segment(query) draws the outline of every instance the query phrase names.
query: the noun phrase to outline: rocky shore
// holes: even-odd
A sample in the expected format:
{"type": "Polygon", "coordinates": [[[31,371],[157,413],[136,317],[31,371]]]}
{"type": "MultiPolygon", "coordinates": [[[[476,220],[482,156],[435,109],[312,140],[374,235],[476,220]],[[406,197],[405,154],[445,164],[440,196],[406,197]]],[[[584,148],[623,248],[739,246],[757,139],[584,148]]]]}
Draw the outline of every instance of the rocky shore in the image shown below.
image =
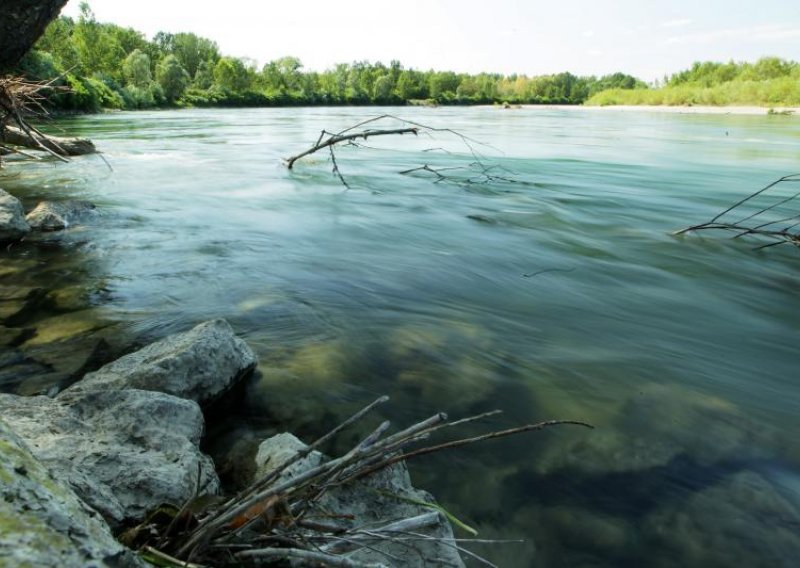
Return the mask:
{"type": "MultiPolygon", "coordinates": [[[[206,425],[205,411],[251,375],[258,364],[254,353],[224,320],[216,319],[162,339],[87,373],[73,369],[70,380],[62,379],[39,395],[0,394],[0,566],[119,567],[150,566],[142,556],[116,539],[126,529],[139,525],[151,512],[166,504],[177,508],[199,497],[225,494],[214,462],[200,450],[206,425]]],[[[426,515],[435,519],[424,530],[431,539],[414,544],[414,554],[408,554],[408,546],[387,541],[342,554],[342,558],[365,565],[420,566],[463,566],[447,519],[425,504],[434,502],[431,496],[412,487],[406,466],[400,462],[359,481],[328,491],[323,499],[326,510],[352,527],[426,515]]],[[[37,231],[58,231],[96,215],[93,205],[84,202],[42,203],[26,215],[20,202],[0,189],[0,240],[10,243],[37,231]]],[[[281,474],[281,479],[292,478],[329,460],[322,453],[311,451],[293,435],[285,432],[263,441],[253,457],[256,480],[266,475],[300,451],[306,456],[281,474]]],[[[4,296],[0,320],[6,323],[31,300],[34,290],[4,296]]]]}
{"type": "MultiPolygon", "coordinates": [[[[0,395],[0,478],[2,482],[0,505],[0,564],[20,566],[144,566],[146,562],[117,542],[113,535],[142,521],[147,514],[165,503],[179,506],[197,496],[221,494],[221,486],[212,460],[199,449],[205,426],[203,409],[248,376],[256,364],[255,355],[224,320],[213,320],[164,339],[114,361],[54,396],[0,395]]],[[[431,509],[415,503],[434,502],[429,495],[413,488],[404,464],[398,464],[367,479],[328,493],[325,506],[339,517],[366,523],[430,513],[431,509]],[[387,493],[404,496],[403,500],[385,498],[387,493]]],[[[285,432],[262,442],[255,458],[259,477],[306,447],[297,438],[285,432]]],[[[430,558],[439,558],[438,565],[462,566],[458,553],[438,540],[416,544],[417,553],[396,566],[427,566],[430,558]]],[[[298,475],[328,459],[314,451],[281,475],[298,475]]],[[[386,553],[397,558],[396,545],[390,543],[350,554],[364,562],[386,553]]],[[[453,539],[451,527],[442,515],[427,532],[446,542],[453,539]]]]}

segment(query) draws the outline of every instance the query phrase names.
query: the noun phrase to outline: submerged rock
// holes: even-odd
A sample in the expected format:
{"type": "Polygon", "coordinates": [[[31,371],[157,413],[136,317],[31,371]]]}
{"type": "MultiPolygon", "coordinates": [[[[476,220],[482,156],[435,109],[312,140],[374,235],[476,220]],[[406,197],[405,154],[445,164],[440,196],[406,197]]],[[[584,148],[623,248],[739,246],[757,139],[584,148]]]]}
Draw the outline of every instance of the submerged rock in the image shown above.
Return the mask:
{"type": "MultiPolygon", "coordinates": [[[[406,464],[398,463],[365,478],[343,486],[332,487],[316,504],[328,523],[348,528],[366,525],[375,526],[431,512],[435,510],[420,503],[436,504],[431,494],[412,487],[406,464]]],[[[463,567],[463,562],[456,549],[452,529],[448,521],[440,514],[438,524],[421,531],[436,540],[417,540],[410,548],[407,543],[382,541],[370,543],[370,549],[361,549],[347,555],[347,559],[367,563],[385,563],[387,558],[402,558],[402,567],[421,568],[428,566],[440,566],[463,567]]],[[[283,433],[267,439],[260,445],[256,459],[258,477],[264,476],[297,452],[308,447],[290,433],[283,433]]],[[[281,479],[288,479],[325,462],[328,458],[315,450],[282,473],[281,479]]]]}
{"type": "Polygon", "coordinates": [[[73,200],[59,202],[43,201],[38,204],[25,218],[29,226],[33,229],[44,231],[52,231],[63,230],[74,224],[83,223],[97,214],[95,205],[87,201],[73,200]]]}
{"type": "Polygon", "coordinates": [[[40,288],[0,285],[0,321],[7,321],[17,319],[25,313],[36,309],[45,292],[40,288]]]}
{"type": "MultiPolygon", "coordinates": [[[[788,568],[796,566],[800,548],[800,512],[797,495],[783,495],[780,490],[781,480],[777,479],[773,469],[783,467],[766,465],[763,469],[756,470],[746,469],[726,477],[702,491],[696,492],[684,501],[669,501],[644,520],[641,527],[643,538],[656,553],[649,555],[647,564],[656,568],[675,566],[741,566],[771,568],[788,568]]],[[[800,471],[788,471],[784,474],[800,479],[800,471]]]]}
{"type": "Polygon", "coordinates": [[[21,202],[16,198],[1,189],[0,190],[0,243],[18,240],[31,230],[25,219],[24,212],[21,202]]]}
{"type": "Polygon", "coordinates": [[[170,336],[106,365],[97,371],[86,375],[84,379],[69,389],[85,391],[102,390],[136,389],[166,393],[203,404],[210,403],[232,387],[255,368],[256,362],[255,354],[245,342],[236,336],[226,320],[219,319],[203,323],[188,331],[170,336]]]}
{"type": "Polygon", "coordinates": [[[66,481],[78,495],[113,525],[142,518],[145,513],[163,503],[181,504],[193,496],[197,487],[200,494],[215,494],[220,487],[211,460],[200,452],[198,446],[204,429],[203,416],[197,403],[161,393],[135,390],[85,392],[68,390],[55,399],[43,396],[31,397],[0,395],[0,413],[9,425],[28,445],[33,455],[53,472],[55,476],[66,481]]]}
{"type": "Polygon", "coordinates": [[[44,466],[35,459],[23,441],[0,419],[0,566],[58,566],[62,568],[83,568],[89,566],[137,567],[146,565],[138,557],[117,542],[99,515],[88,507],[63,483],[53,478],[44,466]]]}

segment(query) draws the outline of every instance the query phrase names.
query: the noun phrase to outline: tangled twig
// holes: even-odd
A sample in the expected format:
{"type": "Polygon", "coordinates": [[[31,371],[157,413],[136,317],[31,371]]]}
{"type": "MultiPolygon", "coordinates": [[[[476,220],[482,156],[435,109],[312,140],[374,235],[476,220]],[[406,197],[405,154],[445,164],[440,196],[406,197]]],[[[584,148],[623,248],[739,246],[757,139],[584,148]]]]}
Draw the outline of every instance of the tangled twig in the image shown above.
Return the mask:
{"type": "MultiPolygon", "coordinates": [[[[463,549],[463,541],[423,534],[421,530],[440,524],[443,509],[431,506],[434,510],[406,518],[389,519],[377,524],[343,524],[309,518],[309,512],[318,511],[319,497],[334,488],[350,484],[411,458],[496,438],[534,431],[562,424],[571,424],[592,428],[589,424],[579,421],[548,421],[417,447],[436,433],[475,422],[500,413],[493,411],[451,422],[442,412],[388,436],[389,422],[383,422],[341,457],[298,470],[292,467],[343,430],[359,421],[389,398],[384,396],[364,408],[312,444],[296,452],[237,495],[193,517],[190,522],[169,523],[167,533],[140,543],[144,552],[177,561],[223,566],[291,560],[311,562],[326,566],[350,568],[377,568],[384,565],[366,563],[349,556],[359,550],[367,550],[397,560],[394,556],[380,547],[381,543],[392,543],[416,552],[414,543],[432,541],[465,553],[488,565],[487,561],[463,549]]],[[[178,514],[185,515],[189,507],[183,506],[178,514]]]]}
{"type": "Polygon", "coordinates": [[[78,138],[64,138],[47,135],[31,124],[27,118],[31,116],[41,118],[47,117],[47,111],[44,105],[46,94],[56,92],[68,92],[70,87],[55,85],[61,77],[44,82],[35,82],[13,77],[0,77],[0,149],[8,153],[16,153],[35,160],[40,158],[17,148],[23,147],[42,151],[61,162],[68,162],[67,156],[81,155],[95,153],[96,149],[90,140],[78,138]]]}
{"type": "Polygon", "coordinates": [[[800,183],[800,174],[792,174],[775,180],[759,190],[738,201],[714,217],[710,221],[685,228],[673,233],[679,235],[696,231],[713,229],[736,232],[733,238],[749,236],[766,238],[770,241],[757,247],[758,250],[782,244],[790,244],[800,247],[800,198],[800,191],[791,190],[786,194],[777,193],[778,189],[786,187],[790,184],[800,183]]]}

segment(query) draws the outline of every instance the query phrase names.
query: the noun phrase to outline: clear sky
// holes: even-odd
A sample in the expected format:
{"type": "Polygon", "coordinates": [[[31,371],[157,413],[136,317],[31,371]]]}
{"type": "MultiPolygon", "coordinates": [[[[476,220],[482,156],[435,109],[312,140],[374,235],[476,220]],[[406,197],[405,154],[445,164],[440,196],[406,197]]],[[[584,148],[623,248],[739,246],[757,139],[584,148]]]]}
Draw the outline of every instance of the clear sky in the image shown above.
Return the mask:
{"type": "MultiPolygon", "coordinates": [[[[323,70],[339,62],[399,60],[407,67],[477,73],[483,71],[534,75],[568,71],[578,74],[603,74],[621,70],[649,81],[683,69],[696,60],[753,60],[768,54],[800,61],[800,0],[490,0],[407,0],[403,1],[361,0],[294,0],[274,1],[240,0],[193,1],[185,0],[89,0],[98,20],[136,28],[150,38],[158,31],[193,32],[217,41],[223,54],[254,59],[260,64],[285,55],[299,56],[307,70],[323,70]]],[[[79,0],[70,0],[63,13],[77,17],[79,0]]]]}

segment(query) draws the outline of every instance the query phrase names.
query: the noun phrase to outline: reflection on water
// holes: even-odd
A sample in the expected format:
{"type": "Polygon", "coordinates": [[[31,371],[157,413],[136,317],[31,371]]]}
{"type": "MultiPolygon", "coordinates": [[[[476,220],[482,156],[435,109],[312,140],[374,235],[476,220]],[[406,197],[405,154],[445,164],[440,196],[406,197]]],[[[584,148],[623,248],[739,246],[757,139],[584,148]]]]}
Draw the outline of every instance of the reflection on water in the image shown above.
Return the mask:
{"type": "Polygon", "coordinates": [[[526,544],[495,546],[481,552],[502,566],[792,566],[800,553],[800,402],[797,381],[798,251],[778,248],[756,253],[746,244],[709,236],[670,237],[673,229],[702,220],[772,179],[797,170],[799,122],[793,118],[589,112],[584,110],[394,109],[423,123],[457,128],[500,149],[492,158],[530,184],[504,184],[473,190],[395,174],[426,162],[467,163],[471,155],[430,155],[430,140],[382,140],[377,150],[342,148],[337,161],[354,189],[344,191],[323,156],[286,171],[279,159],[306,147],[323,128],[340,129],[381,111],[346,108],[122,113],[66,120],[68,129],[96,139],[115,171],[90,156],[62,166],[12,166],[0,174],[0,184],[32,206],[43,197],[93,200],[105,214],[93,225],[47,246],[29,242],[2,252],[0,377],[6,390],[38,392],[57,374],[60,381],[125,349],[212,317],[225,317],[260,354],[260,372],[231,419],[213,425],[209,447],[232,483],[242,478],[241,460],[264,435],[287,428],[311,438],[380,393],[394,400],[384,412],[398,426],[445,409],[455,416],[497,408],[507,411],[486,428],[553,418],[588,419],[597,430],[563,428],[433,456],[414,466],[415,479],[487,538],[526,538],[526,544]],[[59,372],[52,359],[66,344],[81,357],[59,372]]]}

